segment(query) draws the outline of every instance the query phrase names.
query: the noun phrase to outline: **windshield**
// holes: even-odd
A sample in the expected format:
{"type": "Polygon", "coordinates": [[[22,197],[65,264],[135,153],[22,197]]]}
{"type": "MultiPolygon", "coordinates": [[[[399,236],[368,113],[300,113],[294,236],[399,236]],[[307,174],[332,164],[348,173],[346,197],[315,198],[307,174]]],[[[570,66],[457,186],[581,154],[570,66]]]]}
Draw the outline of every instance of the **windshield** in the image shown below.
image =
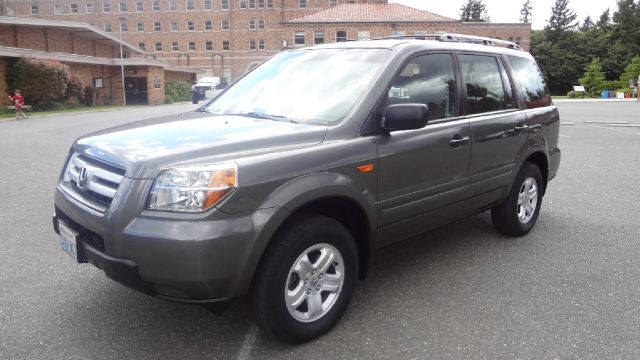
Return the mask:
{"type": "Polygon", "coordinates": [[[329,124],[339,122],[348,114],[369,86],[391,54],[391,50],[383,49],[310,49],[282,53],[267,61],[240,80],[224,93],[219,96],[207,107],[207,111],[216,114],[240,115],[296,122],[320,122],[329,124]]]}

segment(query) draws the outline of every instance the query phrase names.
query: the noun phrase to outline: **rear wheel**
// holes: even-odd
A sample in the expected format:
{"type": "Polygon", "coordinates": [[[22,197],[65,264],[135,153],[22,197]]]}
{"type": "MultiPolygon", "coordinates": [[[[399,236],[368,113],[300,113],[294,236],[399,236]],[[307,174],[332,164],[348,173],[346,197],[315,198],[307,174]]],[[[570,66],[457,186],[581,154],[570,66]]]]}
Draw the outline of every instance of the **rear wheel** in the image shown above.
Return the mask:
{"type": "Polygon", "coordinates": [[[257,271],[252,289],[248,299],[249,309],[258,325],[286,342],[297,343],[308,341],[329,331],[339,320],[349,304],[354,290],[358,266],[358,258],[355,243],[349,231],[340,223],[333,219],[316,215],[297,216],[284,230],[277,235],[272,246],[267,252],[257,271]]]}
{"type": "Polygon", "coordinates": [[[511,236],[520,236],[526,234],[532,229],[536,222],[538,217],[542,201],[543,190],[543,180],[539,168],[535,165],[527,162],[517,175],[511,190],[507,198],[498,206],[491,211],[493,224],[501,233],[511,236]]]}

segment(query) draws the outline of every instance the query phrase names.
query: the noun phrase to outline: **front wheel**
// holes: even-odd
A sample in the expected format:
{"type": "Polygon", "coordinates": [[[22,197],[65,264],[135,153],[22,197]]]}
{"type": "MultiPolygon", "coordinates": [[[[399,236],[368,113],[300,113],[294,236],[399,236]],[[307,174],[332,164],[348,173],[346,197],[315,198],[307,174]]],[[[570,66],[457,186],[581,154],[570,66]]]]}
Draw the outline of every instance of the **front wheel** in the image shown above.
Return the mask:
{"type": "Polygon", "coordinates": [[[357,276],[358,262],[357,248],[351,234],[340,222],[327,217],[316,215],[298,216],[291,222],[273,239],[274,243],[265,255],[257,271],[248,302],[250,312],[258,325],[288,343],[302,343],[317,337],[328,331],[337,323],[348,306],[353,293],[357,276]]]}
{"type": "Polygon", "coordinates": [[[506,199],[498,206],[491,211],[493,225],[502,233],[511,236],[520,236],[529,232],[533,227],[537,220],[541,206],[544,188],[542,177],[539,168],[535,165],[527,162],[517,175],[511,190],[506,199]]]}

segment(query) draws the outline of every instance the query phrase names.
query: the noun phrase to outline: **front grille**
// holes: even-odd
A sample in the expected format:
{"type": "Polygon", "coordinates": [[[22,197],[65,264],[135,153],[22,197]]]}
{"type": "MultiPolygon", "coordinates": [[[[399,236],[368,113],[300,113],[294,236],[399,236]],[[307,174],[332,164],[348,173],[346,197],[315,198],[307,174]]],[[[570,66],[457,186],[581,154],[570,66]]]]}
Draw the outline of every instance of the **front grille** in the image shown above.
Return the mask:
{"type": "Polygon", "coordinates": [[[105,212],[111,204],[125,173],[124,169],[78,154],[73,154],[67,163],[61,184],[62,189],[71,196],[82,203],[92,208],[101,212],[105,212]]]}

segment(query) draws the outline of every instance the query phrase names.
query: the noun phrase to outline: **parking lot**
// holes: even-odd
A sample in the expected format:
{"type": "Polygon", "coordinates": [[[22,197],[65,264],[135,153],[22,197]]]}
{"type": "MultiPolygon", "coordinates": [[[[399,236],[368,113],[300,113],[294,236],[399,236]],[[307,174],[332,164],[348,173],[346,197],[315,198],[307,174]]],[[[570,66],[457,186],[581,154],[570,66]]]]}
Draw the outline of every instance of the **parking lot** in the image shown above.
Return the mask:
{"type": "Polygon", "coordinates": [[[515,239],[504,237],[494,230],[487,212],[378,251],[367,279],[358,284],[352,304],[335,330],[311,343],[298,346],[285,345],[260,332],[250,321],[240,301],[219,317],[200,307],[172,303],[145,296],[115,283],[91,265],[78,265],[60,249],[51,225],[53,191],[68,149],[74,138],[88,132],[149,117],[191,110],[197,105],[185,104],[46,117],[0,122],[0,230],[0,358],[13,359],[302,359],[584,359],[640,359],[640,102],[558,102],[562,120],[560,146],[563,152],[558,177],[550,183],[536,228],[527,236],[515,239]]]}

